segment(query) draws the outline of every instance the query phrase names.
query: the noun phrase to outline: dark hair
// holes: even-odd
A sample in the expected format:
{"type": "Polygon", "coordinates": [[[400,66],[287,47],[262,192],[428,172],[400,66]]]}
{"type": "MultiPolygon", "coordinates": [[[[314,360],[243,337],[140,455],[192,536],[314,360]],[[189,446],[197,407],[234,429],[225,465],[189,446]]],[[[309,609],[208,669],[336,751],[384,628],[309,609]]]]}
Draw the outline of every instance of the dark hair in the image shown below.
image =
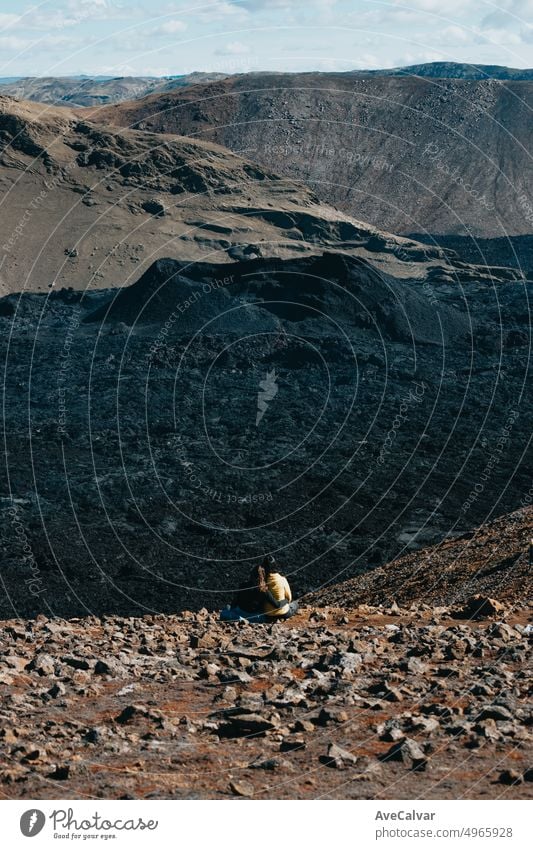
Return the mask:
{"type": "Polygon", "coordinates": [[[267,578],[268,573],[264,566],[261,565],[257,567],[257,578],[258,588],[261,593],[265,593],[268,591],[267,578]]]}

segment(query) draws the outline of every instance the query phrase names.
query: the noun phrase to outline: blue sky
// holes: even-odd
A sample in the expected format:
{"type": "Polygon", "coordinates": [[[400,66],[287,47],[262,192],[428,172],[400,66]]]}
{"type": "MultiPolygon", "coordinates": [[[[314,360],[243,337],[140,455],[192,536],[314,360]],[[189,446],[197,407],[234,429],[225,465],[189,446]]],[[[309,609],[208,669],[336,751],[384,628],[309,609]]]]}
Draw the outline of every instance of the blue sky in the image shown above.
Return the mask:
{"type": "Polygon", "coordinates": [[[340,70],[385,67],[439,60],[452,60],[526,67],[533,66],[533,0],[388,0],[232,0],[159,2],[155,0],[33,0],[0,0],[0,76],[76,74],[157,75],[188,73],[194,70],[216,70],[231,73],[254,70],[340,70]]]}

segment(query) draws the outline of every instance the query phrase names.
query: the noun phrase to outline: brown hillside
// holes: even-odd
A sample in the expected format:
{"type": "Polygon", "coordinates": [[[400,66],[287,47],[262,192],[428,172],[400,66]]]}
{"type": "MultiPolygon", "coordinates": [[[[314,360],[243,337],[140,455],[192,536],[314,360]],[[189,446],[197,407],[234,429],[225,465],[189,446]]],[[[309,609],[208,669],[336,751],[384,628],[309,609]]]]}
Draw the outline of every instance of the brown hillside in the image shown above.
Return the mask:
{"type": "Polygon", "coordinates": [[[479,593],[503,600],[516,601],[530,599],[532,590],[532,568],[529,562],[529,541],[533,531],[533,508],[528,507],[491,522],[457,538],[444,540],[439,544],[400,558],[382,567],[347,581],[310,594],[305,598],[309,604],[354,607],[360,604],[390,604],[393,600],[402,605],[423,601],[433,605],[451,605],[479,593]]]}
{"type": "Polygon", "coordinates": [[[533,189],[530,150],[530,121],[533,102],[533,87],[531,81],[432,79],[408,76],[360,76],[308,73],[304,74],[259,74],[239,76],[201,86],[181,89],[97,111],[98,119],[121,125],[202,137],[223,145],[281,173],[307,182],[323,200],[391,232],[473,235],[491,237],[532,233],[531,209],[525,204],[533,189]]]}
{"type": "MultiPolygon", "coordinates": [[[[0,97],[0,226],[4,259],[0,269],[0,294],[27,289],[35,291],[64,286],[79,288],[125,285],[160,257],[175,256],[188,261],[226,262],[256,256],[290,258],[341,246],[344,252],[370,260],[377,267],[396,276],[424,279],[431,270],[432,280],[453,270],[467,278],[472,271],[459,265],[451,267],[443,251],[385,233],[324,204],[305,185],[258,166],[209,141],[106,126],[80,118],[79,112],[0,97]]],[[[485,269],[472,272],[477,280],[487,274],[485,269]]]]}

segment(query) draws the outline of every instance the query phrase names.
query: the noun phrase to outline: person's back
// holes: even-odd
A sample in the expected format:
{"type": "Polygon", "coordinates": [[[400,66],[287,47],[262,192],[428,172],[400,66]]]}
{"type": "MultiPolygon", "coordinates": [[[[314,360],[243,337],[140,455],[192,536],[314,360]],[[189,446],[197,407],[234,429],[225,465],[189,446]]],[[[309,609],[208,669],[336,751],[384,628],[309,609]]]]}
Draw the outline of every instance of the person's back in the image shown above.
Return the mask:
{"type": "Polygon", "coordinates": [[[279,607],[275,606],[268,598],[265,600],[264,611],[268,616],[273,617],[284,616],[288,614],[289,610],[289,604],[292,600],[292,593],[287,579],[278,572],[270,572],[266,579],[268,590],[274,601],[278,603],[285,600],[287,603],[279,607]]]}

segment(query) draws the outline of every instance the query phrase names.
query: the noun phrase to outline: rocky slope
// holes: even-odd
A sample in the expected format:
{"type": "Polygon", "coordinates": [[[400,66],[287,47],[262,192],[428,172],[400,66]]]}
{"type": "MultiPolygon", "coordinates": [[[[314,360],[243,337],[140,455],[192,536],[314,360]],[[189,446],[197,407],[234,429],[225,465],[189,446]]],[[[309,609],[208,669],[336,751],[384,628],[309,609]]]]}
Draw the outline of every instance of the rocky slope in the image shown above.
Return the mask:
{"type": "Polygon", "coordinates": [[[349,608],[364,604],[385,604],[392,601],[407,605],[423,597],[428,604],[452,606],[477,594],[512,600],[533,598],[533,567],[531,559],[530,542],[533,532],[533,507],[527,507],[453,539],[445,539],[437,545],[405,556],[393,562],[344,583],[322,589],[306,598],[307,603],[321,606],[330,605],[349,608]]]}
{"type": "Polygon", "coordinates": [[[207,142],[135,130],[112,129],[80,118],[78,112],[0,98],[0,226],[2,233],[0,265],[1,293],[66,286],[82,289],[124,285],[159,257],[171,255],[190,261],[229,262],[242,256],[299,256],[333,249],[371,260],[375,266],[398,277],[456,274],[462,279],[512,279],[514,274],[467,268],[436,247],[430,247],[377,230],[322,203],[308,188],[207,142]]]}
{"type": "Polygon", "coordinates": [[[531,283],[468,280],[463,286],[440,269],[431,282],[392,277],[361,258],[328,253],[291,260],[257,258],[223,265],[160,260],[130,287],[99,291],[12,295],[0,301],[0,354],[3,365],[5,464],[2,475],[1,551],[5,592],[0,615],[82,615],[88,611],[128,615],[222,605],[264,552],[276,552],[299,595],[369,570],[414,549],[469,530],[491,516],[519,509],[531,486],[530,410],[533,405],[529,358],[531,283]]]}
{"type": "Polygon", "coordinates": [[[323,200],[384,229],[403,234],[418,233],[492,238],[532,234],[533,227],[530,200],[533,190],[529,157],[529,129],[533,90],[531,81],[440,79],[405,76],[360,77],[352,75],[308,73],[242,76],[118,105],[98,112],[99,120],[207,139],[221,144],[287,176],[306,182],[323,200]]]}
{"type": "Polygon", "coordinates": [[[532,799],[533,764],[528,669],[531,663],[532,608],[522,604],[520,609],[476,622],[460,620],[422,604],[405,611],[364,608],[354,612],[305,610],[288,623],[272,625],[220,624],[207,611],[179,616],[107,618],[14,620],[1,622],[0,687],[2,702],[0,787],[4,798],[338,799],[470,799],[532,799]]]}

